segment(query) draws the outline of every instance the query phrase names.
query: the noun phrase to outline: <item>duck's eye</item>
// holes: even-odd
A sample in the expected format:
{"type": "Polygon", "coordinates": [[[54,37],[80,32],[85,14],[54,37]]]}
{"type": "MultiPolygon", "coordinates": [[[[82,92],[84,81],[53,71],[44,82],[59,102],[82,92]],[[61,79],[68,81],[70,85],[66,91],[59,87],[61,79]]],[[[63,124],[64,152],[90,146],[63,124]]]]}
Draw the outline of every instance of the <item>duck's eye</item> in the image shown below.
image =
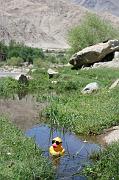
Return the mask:
{"type": "Polygon", "coordinates": [[[52,144],[56,143],[56,145],[60,145],[58,144],[63,143],[55,140],[52,140],[52,144]]]}
{"type": "Polygon", "coordinates": [[[52,144],[53,144],[57,141],[54,140],[52,140],[52,144]]]}
{"type": "Polygon", "coordinates": [[[63,142],[56,141],[56,145],[58,145],[63,142]]]}

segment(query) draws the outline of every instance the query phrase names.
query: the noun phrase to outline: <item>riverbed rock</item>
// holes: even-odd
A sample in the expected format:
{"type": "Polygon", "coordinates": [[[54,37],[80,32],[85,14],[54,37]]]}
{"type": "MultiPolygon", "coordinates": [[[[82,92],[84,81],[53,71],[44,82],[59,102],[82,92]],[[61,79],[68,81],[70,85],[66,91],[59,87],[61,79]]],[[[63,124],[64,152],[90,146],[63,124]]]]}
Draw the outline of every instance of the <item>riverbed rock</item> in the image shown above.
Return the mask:
{"type": "Polygon", "coordinates": [[[87,84],[83,90],[80,92],[83,94],[89,94],[93,92],[98,90],[99,88],[99,84],[97,82],[93,82],[88,84],[87,84]]]}
{"type": "Polygon", "coordinates": [[[90,66],[97,62],[101,62],[110,61],[114,58],[114,55],[115,51],[119,51],[119,40],[115,40],[117,39],[113,40],[110,40],[106,42],[102,43],[99,43],[95,45],[88,47],[87,47],[73,55],[70,60],[70,65],[71,63],[74,67],[81,68],[83,66],[90,66]]]}

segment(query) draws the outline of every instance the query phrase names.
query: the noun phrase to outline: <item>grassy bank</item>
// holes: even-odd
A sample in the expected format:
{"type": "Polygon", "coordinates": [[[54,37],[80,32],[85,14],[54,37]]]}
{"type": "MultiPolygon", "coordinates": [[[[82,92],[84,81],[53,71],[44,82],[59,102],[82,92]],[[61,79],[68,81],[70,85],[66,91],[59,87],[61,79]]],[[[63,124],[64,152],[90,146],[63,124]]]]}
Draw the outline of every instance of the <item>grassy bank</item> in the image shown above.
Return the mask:
{"type": "Polygon", "coordinates": [[[26,180],[30,180],[38,178],[41,179],[55,179],[53,178],[54,176],[53,169],[48,159],[46,159],[41,155],[41,151],[37,148],[32,140],[25,137],[24,136],[19,130],[10,123],[7,119],[0,117],[0,179],[3,180],[18,180],[22,179],[26,180]]]}
{"type": "Polygon", "coordinates": [[[47,69],[38,68],[35,72],[31,73],[33,80],[29,80],[29,84],[25,85],[20,85],[17,81],[10,78],[6,79],[0,79],[0,96],[5,97],[16,94],[25,90],[27,93],[31,93],[37,97],[37,101],[44,102],[48,102],[49,105],[42,115],[45,116],[46,120],[49,124],[53,124],[54,126],[63,127],[69,129],[74,132],[78,134],[99,134],[104,130],[102,129],[108,128],[115,125],[118,125],[119,121],[119,105],[118,100],[119,94],[118,87],[111,90],[108,89],[114,81],[119,77],[119,71],[115,69],[105,69],[107,68],[102,69],[76,70],[72,70],[68,67],[64,67],[62,68],[58,68],[59,75],[51,79],[48,78],[47,69]],[[87,84],[93,82],[99,82],[100,90],[91,94],[84,94],[86,95],[81,94],[81,91],[87,84]]]}
{"type": "Polygon", "coordinates": [[[117,180],[119,179],[119,152],[118,154],[119,150],[119,142],[118,142],[116,143],[115,143],[107,147],[107,149],[103,151],[103,152],[98,155],[98,159],[100,159],[95,163],[93,167],[87,167],[85,170],[85,175],[89,178],[87,179],[106,180],[112,179],[117,180]]]}
{"type": "Polygon", "coordinates": [[[66,128],[68,128],[76,133],[81,134],[88,134],[93,133],[98,134],[102,132],[106,128],[110,127],[119,123],[119,105],[118,100],[119,94],[118,87],[113,89],[114,90],[109,90],[110,85],[119,77],[119,73],[118,70],[106,69],[95,69],[75,71],[72,71],[68,69],[61,69],[61,76],[57,80],[57,84],[52,86],[52,91],[56,92],[56,95],[51,97],[50,101],[51,105],[47,108],[46,113],[49,123],[66,128]],[[82,95],[81,92],[82,88],[86,85],[92,82],[98,82],[100,86],[100,90],[91,94],[82,95]]]}

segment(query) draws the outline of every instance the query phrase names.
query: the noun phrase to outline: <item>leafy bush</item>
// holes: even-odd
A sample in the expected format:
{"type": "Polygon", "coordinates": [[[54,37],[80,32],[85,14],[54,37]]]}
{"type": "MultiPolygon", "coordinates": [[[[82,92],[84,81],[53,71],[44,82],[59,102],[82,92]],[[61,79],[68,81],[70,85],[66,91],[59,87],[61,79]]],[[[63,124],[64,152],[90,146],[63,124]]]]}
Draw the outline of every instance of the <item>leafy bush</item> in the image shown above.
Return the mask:
{"type": "Polygon", "coordinates": [[[40,58],[36,58],[35,60],[34,58],[33,64],[35,67],[42,68],[48,68],[49,63],[45,61],[45,60],[40,58]]]}
{"type": "Polygon", "coordinates": [[[47,54],[46,59],[48,62],[53,63],[57,63],[57,59],[55,55],[56,54],[47,54]]]}
{"type": "Polygon", "coordinates": [[[79,26],[75,27],[69,31],[68,38],[69,43],[71,46],[71,53],[74,53],[88,46],[101,42],[108,40],[108,39],[119,38],[119,33],[117,29],[113,27],[110,23],[104,20],[103,20],[99,17],[94,14],[88,13],[85,17],[84,19],[79,26]]]}
{"type": "Polygon", "coordinates": [[[5,53],[6,54],[8,50],[8,47],[2,42],[0,42],[0,51],[1,53],[5,53]]]}
{"type": "Polygon", "coordinates": [[[7,47],[3,42],[0,42],[0,52],[4,52],[9,60],[10,58],[15,57],[17,58],[18,57],[22,58],[25,61],[30,62],[32,63],[35,58],[44,58],[44,54],[42,50],[43,49],[28,47],[21,43],[17,43],[13,41],[11,41],[7,47]]]}
{"type": "Polygon", "coordinates": [[[16,93],[18,89],[18,82],[15,80],[11,78],[0,78],[0,97],[3,97],[1,98],[6,97],[10,97],[12,95],[16,94],[16,93]]]}
{"type": "Polygon", "coordinates": [[[23,64],[23,59],[19,57],[11,57],[11,58],[7,60],[7,64],[13,66],[21,66],[22,62],[23,64]]]}

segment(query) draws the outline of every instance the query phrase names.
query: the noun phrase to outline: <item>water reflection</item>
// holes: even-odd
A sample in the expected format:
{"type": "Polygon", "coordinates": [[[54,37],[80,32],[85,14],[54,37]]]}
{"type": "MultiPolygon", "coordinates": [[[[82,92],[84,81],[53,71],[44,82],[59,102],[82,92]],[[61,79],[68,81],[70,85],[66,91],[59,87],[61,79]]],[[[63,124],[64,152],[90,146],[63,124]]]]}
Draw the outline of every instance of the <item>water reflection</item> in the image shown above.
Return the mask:
{"type": "Polygon", "coordinates": [[[36,143],[39,147],[43,149],[43,152],[44,156],[48,156],[49,158],[49,154],[48,150],[51,145],[52,139],[57,136],[61,137],[63,141],[63,147],[65,148],[66,152],[64,156],[59,158],[52,159],[53,162],[56,167],[57,175],[56,179],[62,179],[67,180],[74,179],[83,180],[87,178],[76,175],[77,174],[81,171],[84,166],[91,163],[89,157],[95,150],[96,152],[100,150],[100,146],[99,146],[96,144],[85,142],[84,142],[81,140],[75,135],[69,132],[64,133],[63,131],[59,131],[55,129],[52,128],[52,129],[46,125],[38,125],[40,126],[36,126],[26,132],[26,134],[28,137],[32,137],[35,139],[36,143]]]}
{"type": "Polygon", "coordinates": [[[27,96],[28,94],[28,90],[26,89],[22,89],[18,91],[18,96],[19,100],[21,100],[27,96]]]}

